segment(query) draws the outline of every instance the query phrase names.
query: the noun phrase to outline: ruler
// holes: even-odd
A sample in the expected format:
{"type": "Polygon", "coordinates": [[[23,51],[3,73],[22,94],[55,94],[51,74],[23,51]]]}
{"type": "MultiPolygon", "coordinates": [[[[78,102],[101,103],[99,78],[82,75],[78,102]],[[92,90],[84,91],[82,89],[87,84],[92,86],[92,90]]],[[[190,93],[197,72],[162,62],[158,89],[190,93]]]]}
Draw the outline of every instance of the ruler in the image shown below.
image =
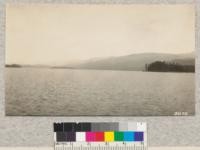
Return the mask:
{"type": "Polygon", "coordinates": [[[147,127],[146,123],[142,122],[138,122],[118,123],[117,122],[113,123],[106,122],[100,123],[84,123],[72,123],[65,122],[61,123],[54,123],[54,149],[57,150],[147,150],[147,127]]]}

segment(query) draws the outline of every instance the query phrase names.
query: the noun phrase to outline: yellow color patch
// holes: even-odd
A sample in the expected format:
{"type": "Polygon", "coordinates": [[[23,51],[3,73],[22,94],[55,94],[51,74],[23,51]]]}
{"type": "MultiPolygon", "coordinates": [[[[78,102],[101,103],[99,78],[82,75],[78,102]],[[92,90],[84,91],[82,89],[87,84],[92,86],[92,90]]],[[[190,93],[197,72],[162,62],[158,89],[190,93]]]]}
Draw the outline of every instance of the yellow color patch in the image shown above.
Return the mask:
{"type": "Polygon", "coordinates": [[[105,132],[104,135],[105,141],[108,142],[114,141],[114,132],[105,132]]]}

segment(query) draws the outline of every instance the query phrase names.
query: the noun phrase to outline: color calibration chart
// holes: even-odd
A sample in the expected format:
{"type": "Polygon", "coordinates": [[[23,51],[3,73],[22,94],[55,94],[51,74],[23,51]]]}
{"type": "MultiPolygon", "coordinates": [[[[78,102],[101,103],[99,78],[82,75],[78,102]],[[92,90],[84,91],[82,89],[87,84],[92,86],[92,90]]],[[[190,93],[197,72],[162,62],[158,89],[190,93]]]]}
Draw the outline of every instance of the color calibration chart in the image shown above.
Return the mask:
{"type": "Polygon", "coordinates": [[[60,123],[54,123],[54,146],[55,150],[147,150],[147,127],[146,123],[142,122],[130,122],[126,123],[110,122],[91,122],[93,123],[87,122],[76,123],[74,122],[64,122],[60,123]]]}

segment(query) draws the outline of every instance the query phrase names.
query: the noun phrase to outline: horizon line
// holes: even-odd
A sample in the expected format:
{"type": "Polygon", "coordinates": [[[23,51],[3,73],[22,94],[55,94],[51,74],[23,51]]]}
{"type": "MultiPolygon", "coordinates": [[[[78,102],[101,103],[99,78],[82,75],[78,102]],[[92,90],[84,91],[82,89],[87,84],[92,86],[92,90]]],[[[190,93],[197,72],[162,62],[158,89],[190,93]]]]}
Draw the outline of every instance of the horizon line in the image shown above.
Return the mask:
{"type": "MultiPolygon", "coordinates": [[[[69,62],[68,64],[77,62],[80,61],[78,62],[83,61],[85,61],[97,58],[101,58],[104,59],[108,58],[121,57],[133,55],[148,54],[163,54],[168,55],[166,54],[175,55],[181,55],[193,53],[196,53],[195,49],[194,51],[187,52],[181,53],[173,53],[157,52],[149,52],[135,53],[124,55],[117,56],[113,56],[97,57],[92,57],[90,58],[77,60],[73,62],[74,61],[69,62]]],[[[51,63],[47,63],[39,64],[33,63],[35,64],[20,63],[12,62],[14,63],[6,63],[5,61],[5,65],[11,65],[15,64],[20,65],[31,65],[38,66],[36,65],[50,66],[56,66],[52,64],[51,63]]],[[[56,65],[57,66],[61,66],[60,65],[56,65]]],[[[62,63],[57,63],[60,64],[62,63]]]]}

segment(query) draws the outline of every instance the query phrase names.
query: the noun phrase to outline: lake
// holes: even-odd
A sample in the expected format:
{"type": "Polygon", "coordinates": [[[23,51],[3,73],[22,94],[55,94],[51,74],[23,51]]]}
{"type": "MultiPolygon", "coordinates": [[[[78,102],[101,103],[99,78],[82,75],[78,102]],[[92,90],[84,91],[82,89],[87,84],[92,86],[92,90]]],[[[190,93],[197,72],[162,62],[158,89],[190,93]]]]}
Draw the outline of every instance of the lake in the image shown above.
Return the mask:
{"type": "Polygon", "coordinates": [[[45,115],[53,116],[57,115],[74,116],[88,115],[90,116],[97,115],[128,116],[142,116],[165,115],[174,115],[175,112],[186,112],[190,115],[194,115],[195,111],[195,81],[194,83],[195,73],[170,73],[150,72],[128,71],[96,70],[51,69],[51,68],[5,68],[6,104],[6,115],[16,116],[33,115],[45,115]]]}

